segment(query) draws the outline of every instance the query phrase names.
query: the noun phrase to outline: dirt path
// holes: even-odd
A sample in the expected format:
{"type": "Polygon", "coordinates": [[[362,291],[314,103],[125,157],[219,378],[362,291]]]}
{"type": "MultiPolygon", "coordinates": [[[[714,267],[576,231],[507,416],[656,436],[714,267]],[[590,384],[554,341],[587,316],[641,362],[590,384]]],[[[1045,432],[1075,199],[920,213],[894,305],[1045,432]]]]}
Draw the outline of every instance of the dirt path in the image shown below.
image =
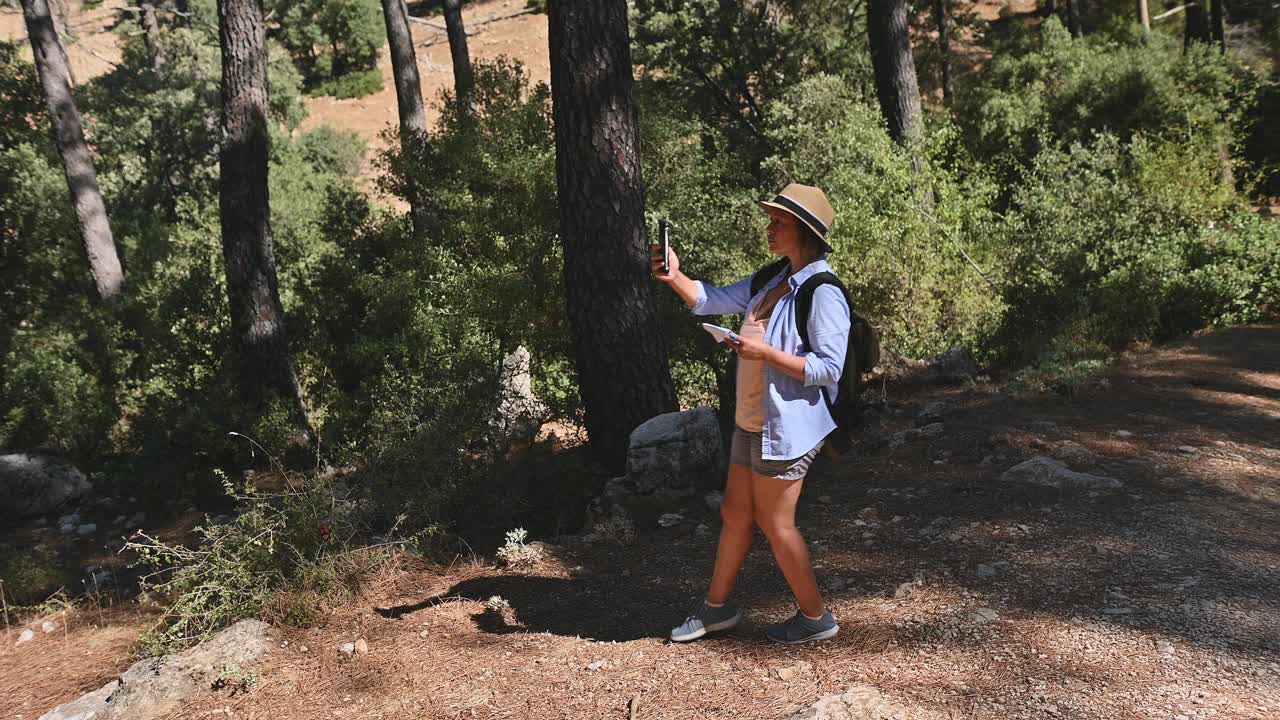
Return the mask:
{"type": "MultiPolygon", "coordinates": [[[[784,584],[759,536],[734,598],[745,609],[748,622],[725,637],[680,646],[664,640],[665,631],[702,590],[712,561],[717,520],[697,499],[681,510],[689,521],[670,530],[645,527],[627,547],[562,539],[533,570],[513,574],[479,562],[443,572],[424,567],[402,571],[317,629],[289,631],[248,695],[213,697],[187,708],[183,717],[272,718],[626,718],[634,701],[642,718],[774,718],[854,685],[877,688],[910,718],[1275,719],[1280,710],[1280,326],[1229,329],[1134,357],[1071,396],[1012,397],[995,387],[889,386],[896,409],[867,430],[867,443],[880,449],[847,463],[825,465],[808,483],[799,515],[829,600],[844,629],[832,642],[799,648],[778,647],[763,639],[763,625],[793,611],[784,584]],[[1073,469],[1118,478],[1125,486],[1114,492],[1067,491],[1001,482],[1002,471],[1034,455],[1063,456],[1073,469]],[[886,443],[932,399],[950,403],[939,435],[886,443]],[[335,648],[362,636],[370,653],[343,661],[335,648]],[[504,598],[510,609],[486,610],[492,596],[504,598]]],[[[68,642],[0,645],[0,667],[80,653],[107,668],[118,666],[118,655],[91,652],[74,630],[68,642]]],[[[0,718],[36,717],[5,686],[0,718]]],[[[87,683],[65,685],[61,699],[73,698],[87,683]]]]}

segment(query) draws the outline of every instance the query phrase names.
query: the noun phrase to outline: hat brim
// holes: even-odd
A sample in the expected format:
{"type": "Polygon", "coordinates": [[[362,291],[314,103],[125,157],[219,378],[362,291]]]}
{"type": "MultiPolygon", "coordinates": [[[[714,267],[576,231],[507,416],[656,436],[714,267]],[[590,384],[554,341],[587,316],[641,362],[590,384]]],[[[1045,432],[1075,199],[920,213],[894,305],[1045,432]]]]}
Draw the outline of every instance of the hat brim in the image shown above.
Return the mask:
{"type": "Polygon", "coordinates": [[[810,229],[819,240],[824,251],[828,253],[834,252],[834,249],[827,240],[824,232],[807,219],[803,217],[790,208],[774,202],[763,200],[757,200],[756,203],[762,207],[776,209],[787,213],[791,215],[810,229]]]}

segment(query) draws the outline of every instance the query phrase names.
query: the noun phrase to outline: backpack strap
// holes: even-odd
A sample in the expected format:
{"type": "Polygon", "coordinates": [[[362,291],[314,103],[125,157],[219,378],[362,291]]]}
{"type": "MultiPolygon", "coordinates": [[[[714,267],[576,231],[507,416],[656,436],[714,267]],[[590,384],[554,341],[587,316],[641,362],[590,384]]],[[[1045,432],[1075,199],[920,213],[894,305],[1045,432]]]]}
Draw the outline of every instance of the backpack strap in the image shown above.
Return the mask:
{"type": "Polygon", "coordinates": [[[750,287],[751,297],[753,297],[757,294],[775,277],[785,269],[789,260],[784,257],[776,261],[771,263],[757,270],[752,276],[750,287]]]}
{"type": "MultiPolygon", "coordinates": [[[[847,290],[832,272],[819,272],[807,278],[797,291],[795,302],[795,312],[797,327],[802,343],[802,349],[805,354],[811,351],[808,323],[813,303],[813,297],[818,287],[829,284],[838,288],[844,296],[847,304],[852,308],[852,303],[847,290]]],[[[831,399],[826,386],[819,386],[827,408],[835,418],[835,404],[831,399]]],[[[849,341],[846,353],[854,351],[853,343],[849,341]]],[[[849,379],[842,375],[840,382],[848,384],[849,379]]],[[[849,367],[848,358],[844,367],[849,367]]]]}

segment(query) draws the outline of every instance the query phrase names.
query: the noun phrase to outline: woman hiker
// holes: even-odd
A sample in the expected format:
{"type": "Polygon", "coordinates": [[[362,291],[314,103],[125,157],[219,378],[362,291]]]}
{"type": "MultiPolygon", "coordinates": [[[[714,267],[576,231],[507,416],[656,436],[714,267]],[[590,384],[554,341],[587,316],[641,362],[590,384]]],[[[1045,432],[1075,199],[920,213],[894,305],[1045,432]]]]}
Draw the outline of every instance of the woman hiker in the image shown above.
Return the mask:
{"type": "Polygon", "coordinates": [[[820,596],[805,540],[795,525],[795,512],[803,481],[826,436],[836,427],[821,392],[824,385],[834,402],[845,357],[850,326],[849,308],[840,289],[823,284],[815,290],[808,325],[811,350],[804,354],[795,316],[795,296],[802,283],[815,273],[832,271],[824,257],[833,250],[826,240],[834,213],[824,193],[815,187],[791,183],[771,201],[757,201],[770,213],[767,234],[769,251],[790,261],[753,296],[750,276],[721,289],[683,275],[675,251],[670,252],[669,272],[663,273],[661,251],[654,248],[653,272],[679,295],[696,315],[744,313],[738,340],[725,340],[739,358],[736,382],[736,411],[727,482],[721,506],[722,524],[712,578],[705,598],[686,620],[670,632],[672,641],[688,641],[738,625],[742,615],[727,602],[752,542],[752,521],[760,527],[797,602],[798,612],[786,621],[768,626],[767,637],[782,643],[799,643],[830,638],[839,631],[838,623],[820,596]]]}

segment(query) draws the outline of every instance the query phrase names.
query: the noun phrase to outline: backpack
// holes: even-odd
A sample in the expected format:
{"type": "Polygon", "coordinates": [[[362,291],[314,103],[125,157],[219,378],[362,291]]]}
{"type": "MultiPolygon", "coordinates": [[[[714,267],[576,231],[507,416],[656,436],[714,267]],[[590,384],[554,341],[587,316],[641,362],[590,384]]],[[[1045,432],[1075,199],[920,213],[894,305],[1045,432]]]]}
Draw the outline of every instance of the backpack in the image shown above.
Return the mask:
{"type": "MultiPolygon", "coordinates": [[[[809,352],[808,322],[814,293],[820,285],[831,284],[841,291],[850,310],[850,329],[843,369],[838,384],[838,396],[833,404],[824,385],[821,390],[828,409],[837,427],[826,439],[823,454],[839,456],[849,451],[853,444],[851,433],[862,420],[861,394],[863,387],[863,375],[871,371],[878,364],[880,357],[880,345],[878,333],[868,321],[853,309],[853,303],[846,288],[832,272],[820,272],[808,278],[797,291],[795,313],[804,352],[809,352]]],[[[752,298],[773,278],[786,268],[788,260],[783,258],[753,273],[751,285],[752,298]]]]}

